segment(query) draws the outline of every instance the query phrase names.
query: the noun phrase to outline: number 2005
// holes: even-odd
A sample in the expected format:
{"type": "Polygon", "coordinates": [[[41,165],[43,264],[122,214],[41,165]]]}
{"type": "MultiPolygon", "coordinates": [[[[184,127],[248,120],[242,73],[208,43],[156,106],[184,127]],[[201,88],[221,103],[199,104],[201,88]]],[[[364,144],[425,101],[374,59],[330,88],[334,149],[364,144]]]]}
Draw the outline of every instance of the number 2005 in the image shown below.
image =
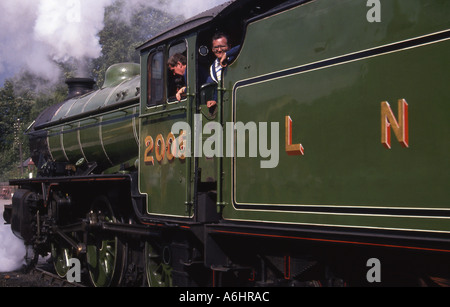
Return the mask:
{"type": "Polygon", "coordinates": [[[158,134],[155,140],[150,136],[145,137],[145,147],[144,160],[145,164],[150,165],[154,165],[154,158],[153,151],[157,161],[161,163],[167,155],[168,161],[173,161],[176,157],[183,161],[185,158],[185,142],[184,138],[186,134],[183,131],[177,139],[172,132],[171,131],[165,139],[162,134],[158,134]]]}

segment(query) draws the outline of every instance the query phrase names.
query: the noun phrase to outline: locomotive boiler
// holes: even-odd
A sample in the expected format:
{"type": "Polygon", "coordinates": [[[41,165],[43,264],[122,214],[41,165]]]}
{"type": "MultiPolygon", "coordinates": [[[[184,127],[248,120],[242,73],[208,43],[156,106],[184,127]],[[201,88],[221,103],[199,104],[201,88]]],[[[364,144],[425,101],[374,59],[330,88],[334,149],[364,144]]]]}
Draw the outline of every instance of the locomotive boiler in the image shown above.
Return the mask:
{"type": "Polygon", "coordinates": [[[137,123],[140,89],[140,68],[138,64],[130,63],[112,65],[106,72],[105,81],[101,89],[97,91],[92,90],[94,81],[86,78],[75,78],[67,80],[69,91],[68,99],[62,103],[45,110],[36,120],[30,132],[31,146],[33,160],[38,162],[38,169],[49,174],[63,174],[70,169],[67,163],[85,165],[88,174],[90,168],[98,169],[95,172],[108,172],[107,169],[124,164],[130,159],[133,166],[137,157],[138,139],[138,128],[137,123]]]}
{"type": "Polygon", "coordinates": [[[450,206],[448,201],[450,113],[448,83],[450,76],[450,2],[426,0],[394,0],[387,2],[348,0],[313,0],[275,1],[235,0],[209,10],[157,36],[140,46],[141,64],[124,63],[112,66],[107,72],[104,86],[94,91],[89,80],[69,80],[71,91],[67,100],[41,113],[29,132],[32,157],[39,170],[37,178],[13,180],[9,183],[19,187],[13,198],[10,222],[14,232],[29,248],[28,262],[32,265],[38,255],[51,253],[57,274],[66,276],[71,258],[81,259],[94,286],[136,285],[165,286],[276,286],[359,285],[436,284],[449,276],[450,206]],[[230,44],[239,48],[236,58],[226,64],[219,82],[206,82],[215,56],[210,50],[212,38],[217,31],[228,33],[230,44]],[[187,62],[185,76],[175,76],[166,63],[173,54],[183,54],[187,62]],[[367,277],[374,258],[384,271],[381,281],[367,277]],[[180,100],[174,97],[181,81],[187,92],[180,100]],[[210,108],[207,102],[215,99],[216,104],[210,108]]]}

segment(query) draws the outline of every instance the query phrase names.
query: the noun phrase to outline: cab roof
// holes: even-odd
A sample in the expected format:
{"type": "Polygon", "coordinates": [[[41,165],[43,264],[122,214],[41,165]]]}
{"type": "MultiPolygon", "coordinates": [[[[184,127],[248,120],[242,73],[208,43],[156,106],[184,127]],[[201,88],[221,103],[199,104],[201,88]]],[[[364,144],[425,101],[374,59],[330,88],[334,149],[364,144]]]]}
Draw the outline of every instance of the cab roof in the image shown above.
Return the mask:
{"type": "Polygon", "coordinates": [[[137,50],[142,51],[159,45],[165,41],[192,31],[198,29],[207,24],[216,21],[219,23],[225,24],[229,21],[229,17],[232,17],[245,20],[249,20],[257,16],[263,16],[285,8],[289,6],[296,5],[303,2],[312,1],[310,0],[231,0],[212,8],[184,21],[168,30],[157,35],[138,47],[137,50]]]}
{"type": "Polygon", "coordinates": [[[231,0],[223,4],[210,9],[184,21],[168,30],[157,35],[140,46],[136,48],[141,51],[150,47],[157,45],[166,40],[190,31],[203,25],[210,22],[222,13],[223,11],[234,3],[239,0],[231,0]]]}

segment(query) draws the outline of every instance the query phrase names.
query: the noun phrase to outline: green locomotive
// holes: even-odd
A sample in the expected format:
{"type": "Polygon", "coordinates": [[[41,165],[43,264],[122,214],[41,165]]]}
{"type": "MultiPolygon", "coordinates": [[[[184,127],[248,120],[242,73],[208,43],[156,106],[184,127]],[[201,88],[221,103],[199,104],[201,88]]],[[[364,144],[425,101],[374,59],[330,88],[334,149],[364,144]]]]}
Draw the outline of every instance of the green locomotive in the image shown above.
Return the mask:
{"type": "Polygon", "coordinates": [[[396,270],[400,267],[422,282],[431,276],[447,277],[450,248],[449,158],[450,113],[448,83],[450,75],[450,2],[442,0],[393,0],[389,1],[333,0],[238,0],[229,2],[190,19],[140,46],[141,64],[119,64],[109,68],[104,86],[97,91],[87,91],[45,111],[29,131],[35,164],[41,166],[38,178],[10,181],[21,188],[14,194],[10,221],[14,233],[25,241],[33,255],[52,253],[57,273],[63,277],[68,271],[70,258],[82,258],[94,286],[135,285],[145,282],[150,286],[261,285],[317,285],[319,280],[328,284],[366,284],[367,261],[374,258],[381,259],[381,265],[396,270]],[[238,50],[236,58],[226,66],[218,83],[206,83],[215,56],[211,53],[211,39],[218,30],[227,33],[238,50]],[[186,57],[185,94],[179,101],[175,97],[178,81],[166,62],[175,53],[186,57]],[[211,100],[217,101],[213,107],[206,104],[211,100]]]}

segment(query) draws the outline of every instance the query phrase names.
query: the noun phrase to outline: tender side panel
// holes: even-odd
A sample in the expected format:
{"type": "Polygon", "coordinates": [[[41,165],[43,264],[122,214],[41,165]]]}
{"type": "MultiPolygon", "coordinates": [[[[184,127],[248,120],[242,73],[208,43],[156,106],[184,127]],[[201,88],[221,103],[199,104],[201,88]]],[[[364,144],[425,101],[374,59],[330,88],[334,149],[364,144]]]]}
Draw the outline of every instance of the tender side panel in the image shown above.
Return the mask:
{"type": "Polygon", "coordinates": [[[232,205],[225,209],[225,218],[323,225],[354,226],[372,228],[441,231],[450,232],[448,193],[450,143],[445,141],[450,132],[448,119],[450,115],[448,83],[450,76],[450,36],[448,18],[435,18],[450,13],[450,6],[441,2],[425,1],[393,1],[383,4],[382,23],[370,24],[366,18],[368,9],[358,1],[345,1],[335,2],[323,0],[313,2],[250,24],[241,55],[228,72],[229,84],[234,122],[256,123],[253,135],[247,131],[246,144],[258,140],[258,157],[249,157],[248,146],[245,158],[234,158],[228,166],[230,183],[228,194],[232,205]],[[289,155],[285,145],[289,141],[303,146],[305,154],[289,155]],[[269,157],[262,157],[261,140],[264,130],[260,123],[267,123],[266,148],[271,149],[269,157]],[[274,40],[269,44],[252,45],[262,32],[274,40]],[[261,58],[268,54],[275,58],[272,62],[261,58]],[[278,47],[278,53],[270,52],[274,45],[278,47]],[[263,169],[261,161],[271,162],[263,169]],[[279,143],[270,141],[272,134],[279,143]]]}

